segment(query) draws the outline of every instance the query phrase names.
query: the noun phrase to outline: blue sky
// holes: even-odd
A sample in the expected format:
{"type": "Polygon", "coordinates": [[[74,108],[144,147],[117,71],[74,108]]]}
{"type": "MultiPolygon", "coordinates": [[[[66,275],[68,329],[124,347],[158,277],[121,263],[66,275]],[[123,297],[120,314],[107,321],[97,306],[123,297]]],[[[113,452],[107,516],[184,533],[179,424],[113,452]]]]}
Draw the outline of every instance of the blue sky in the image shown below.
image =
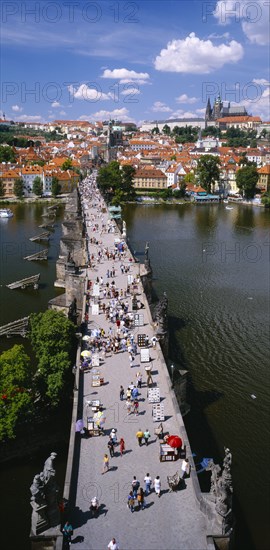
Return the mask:
{"type": "Polygon", "coordinates": [[[78,0],[46,1],[1,2],[1,111],[8,119],[46,121],[61,119],[105,120],[110,117],[128,121],[154,120],[177,117],[203,116],[208,95],[212,100],[219,92],[223,100],[244,104],[249,112],[269,121],[269,2],[262,0],[251,2],[247,0],[185,1],[135,1],[115,0],[82,1],[78,0]]]}

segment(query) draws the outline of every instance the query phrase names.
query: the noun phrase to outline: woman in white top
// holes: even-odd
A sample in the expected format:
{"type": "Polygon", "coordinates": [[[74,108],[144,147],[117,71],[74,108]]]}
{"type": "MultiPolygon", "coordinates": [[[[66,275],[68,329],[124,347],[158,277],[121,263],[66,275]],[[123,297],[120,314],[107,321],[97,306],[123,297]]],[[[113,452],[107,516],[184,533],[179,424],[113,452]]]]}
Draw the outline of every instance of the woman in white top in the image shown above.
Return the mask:
{"type": "Polygon", "coordinates": [[[154,486],[155,492],[158,496],[159,497],[160,497],[161,489],[161,481],[159,476],[156,476],[155,480],[154,478],[154,486]]]}

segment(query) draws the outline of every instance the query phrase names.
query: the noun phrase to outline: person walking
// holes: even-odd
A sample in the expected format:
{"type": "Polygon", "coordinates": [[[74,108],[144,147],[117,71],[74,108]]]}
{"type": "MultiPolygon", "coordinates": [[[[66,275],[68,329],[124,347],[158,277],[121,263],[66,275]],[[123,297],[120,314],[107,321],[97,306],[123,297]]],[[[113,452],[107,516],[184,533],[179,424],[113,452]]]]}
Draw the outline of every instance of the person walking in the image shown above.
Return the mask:
{"type": "Polygon", "coordinates": [[[122,401],[124,397],[125,392],[123,387],[124,386],[120,385],[120,400],[122,401]]]}
{"type": "Polygon", "coordinates": [[[151,489],[152,479],[149,474],[148,472],[144,478],[145,488],[145,495],[148,495],[150,493],[151,489]]]}
{"type": "Polygon", "coordinates": [[[102,474],[103,474],[109,471],[109,458],[107,454],[104,454],[103,461],[103,469],[102,474]]]}
{"type": "Polygon", "coordinates": [[[190,464],[188,458],[182,460],[181,469],[181,475],[182,479],[184,479],[190,475],[190,464]]]}
{"type": "Polygon", "coordinates": [[[110,550],[120,550],[119,544],[117,542],[115,538],[111,538],[113,539],[109,542],[107,549],[110,550]]]}
{"type": "Polygon", "coordinates": [[[148,443],[151,436],[149,431],[148,428],[147,428],[144,433],[144,437],[145,445],[148,446],[148,443]]]}
{"type": "Polygon", "coordinates": [[[128,399],[127,397],[126,403],[127,415],[130,415],[131,414],[131,410],[132,404],[129,397],[128,399]]]}
{"type": "Polygon", "coordinates": [[[136,434],[136,437],[138,441],[139,446],[142,446],[142,441],[144,434],[141,429],[139,429],[136,434]]]}
{"type": "Polygon", "coordinates": [[[161,491],[161,483],[160,478],[161,477],[157,476],[156,477],[154,480],[154,486],[155,492],[158,496],[159,497],[160,497],[161,491]]]}
{"type": "Polygon", "coordinates": [[[125,449],[125,442],[123,438],[121,438],[119,442],[119,448],[121,456],[123,456],[125,449]]]}
{"type": "Polygon", "coordinates": [[[137,496],[137,493],[139,489],[140,485],[140,483],[137,479],[136,476],[133,476],[132,485],[133,495],[136,500],[137,496]]]}
{"type": "Polygon", "coordinates": [[[140,487],[137,496],[137,500],[139,509],[142,508],[140,509],[144,510],[145,506],[144,492],[142,487],[140,487]]]}
{"type": "Polygon", "coordinates": [[[114,443],[112,439],[110,437],[109,440],[107,444],[108,450],[109,448],[110,457],[114,457],[114,443]]]}
{"type": "Polygon", "coordinates": [[[134,507],[135,501],[133,493],[133,491],[130,491],[129,495],[128,496],[127,505],[129,509],[130,509],[133,514],[134,511],[134,507]]]}
{"type": "Polygon", "coordinates": [[[110,436],[109,436],[113,442],[114,445],[116,445],[117,441],[116,429],[114,428],[113,428],[110,433],[110,436]]]}
{"type": "Polygon", "coordinates": [[[63,528],[64,542],[65,543],[69,546],[71,545],[71,538],[73,534],[73,528],[70,522],[66,521],[66,522],[63,528]]]}
{"type": "Polygon", "coordinates": [[[133,404],[133,411],[136,417],[137,416],[139,415],[139,403],[138,399],[134,399],[133,404]]]}
{"type": "Polygon", "coordinates": [[[132,394],[132,398],[135,399],[138,397],[139,393],[138,389],[139,388],[135,387],[131,390],[132,394]]]}
{"type": "Polygon", "coordinates": [[[141,388],[142,384],[142,376],[140,372],[139,371],[136,375],[137,381],[137,387],[140,388],[141,388]]]}

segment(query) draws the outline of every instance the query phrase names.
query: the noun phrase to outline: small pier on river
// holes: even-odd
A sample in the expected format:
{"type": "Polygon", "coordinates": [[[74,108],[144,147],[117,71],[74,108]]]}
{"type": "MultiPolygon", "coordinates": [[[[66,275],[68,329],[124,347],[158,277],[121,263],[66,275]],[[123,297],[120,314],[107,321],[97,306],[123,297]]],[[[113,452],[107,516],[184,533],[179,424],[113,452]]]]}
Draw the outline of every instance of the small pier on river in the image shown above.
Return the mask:
{"type": "Polygon", "coordinates": [[[37,274],[14,282],[7,285],[6,286],[10,289],[12,290],[17,289],[24,289],[32,285],[34,289],[37,290],[39,286],[40,274],[37,274]]]}
{"type": "Polygon", "coordinates": [[[5,336],[7,337],[18,336],[26,337],[28,332],[29,321],[29,317],[25,317],[18,320],[9,323],[0,327],[0,337],[5,336]]]}
{"type": "Polygon", "coordinates": [[[49,231],[45,231],[33,237],[29,237],[31,238],[29,240],[33,242],[38,241],[49,241],[51,233],[49,231]]]}
{"type": "Polygon", "coordinates": [[[44,249],[32,254],[22,258],[29,261],[38,261],[47,260],[48,258],[48,249],[44,249]]]}

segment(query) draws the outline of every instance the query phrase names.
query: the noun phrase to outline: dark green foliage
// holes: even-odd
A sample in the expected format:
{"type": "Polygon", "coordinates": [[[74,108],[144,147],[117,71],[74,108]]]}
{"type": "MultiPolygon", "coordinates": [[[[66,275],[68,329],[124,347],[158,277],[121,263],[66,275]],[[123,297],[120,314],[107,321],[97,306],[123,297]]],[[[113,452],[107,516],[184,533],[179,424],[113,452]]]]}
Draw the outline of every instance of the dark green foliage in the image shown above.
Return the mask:
{"type": "Polygon", "coordinates": [[[33,187],[32,189],[34,194],[38,196],[42,196],[43,190],[43,186],[41,178],[38,175],[36,178],[35,176],[33,183],[33,187]]]}
{"type": "Polygon", "coordinates": [[[261,201],[262,203],[265,207],[266,208],[270,208],[270,191],[268,191],[262,195],[261,201]]]}
{"type": "Polygon", "coordinates": [[[22,199],[24,195],[24,190],[23,179],[21,178],[16,178],[14,182],[13,192],[17,198],[22,199]]]}
{"type": "Polygon", "coordinates": [[[236,182],[238,187],[240,191],[243,196],[248,199],[252,199],[256,193],[256,188],[259,175],[255,166],[249,165],[239,169],[236,175],[236,182]]]}
{"type": "Polygon", "coordinates": [[[63,313],[52,310],[48,310],[44,313],[34,314],[30,315],[30,339],[38,361],[38,383],[40,391],[45,394],[53,406],[57,405],[60,400],[62,391],[64,387],[67,373],[70,367],[71,361],[71,353],[75,335],[75,327],[67,318],[63,313]]]}
{"type": "Polygon", "coordinates": [[[109,199],[110,199],[112,204],[118,205],[128,200],[133,200],[135,197],[135,191],[133,187],[133,181],[135,170],[131,165],[123,166],[121,170],[118,161],[112,161],[107,165],[101,168],[100,168],[97,180],[98,185],[103,194],[109,199]]]}
{"type": "Polygon", "coordinates": [[[6,146],[0,145],[0,163],[5,162],[9,162],[14,163],[16,158],[14,150],[8,145],[6,146]]]}
{"type": "Polygon", "coordinates": [[[4,190],[4,186],[1,180],[0,182],[0,197],[3,197],[5,193],[4,190]]]}
{"type": "Polygon", "coordinates": [[[162,133],[166,135],[170,135],[171,131],[169,126],[166,124],[165,124],[162,129],[162,133]]]}
{"type": "Polygon", "coordinates": [[[61,186],[57,177],[53,176],[52,179],[52,196],[55,197],[61,193],[61,186]]]}
{"type": "Polygon", "coordinates": [[[219,180],[220,172],[219,166],[220,164],[220,158],[210,154],[206,154],[201,156],[198,161],[196,173],[197,173],[200,185],[205,189],[206,189],[208,193],[211,193],[212,186],[214,186],[215,182],[219,180]]]}
{"type": "Polygon", "coordinates": [[[15,437],[16,428],[19,422],[21,423],[31,416],[33,412],[33,395],[30,389],[32,384],[32,380],[33,370],[31,366],[30,359],[25,353],[22,345],[16,345],[7,351],[3,352],[0,356],[0,440],[2,440],[15,437]]]}
{"type": "Polygon", "coordinates": [[[70,159],[66,159],[63,163],[61,167],[62,170],[66,171],[72,168],[72,160],[70,159]]]}

